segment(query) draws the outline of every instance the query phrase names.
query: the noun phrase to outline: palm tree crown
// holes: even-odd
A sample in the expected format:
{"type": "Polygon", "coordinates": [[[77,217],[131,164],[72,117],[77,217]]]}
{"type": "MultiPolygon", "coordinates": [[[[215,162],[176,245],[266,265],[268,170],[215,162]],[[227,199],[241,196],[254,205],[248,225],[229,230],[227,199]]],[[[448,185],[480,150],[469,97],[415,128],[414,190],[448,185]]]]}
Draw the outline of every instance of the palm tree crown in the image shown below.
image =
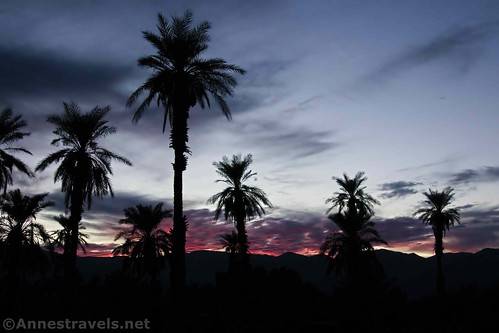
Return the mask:
{"type": "Polygon", "coordinates": [[[6,243],[19,247],[24,245],[31,246],[45,245],[50,238],[43,225],[35,222],[37,214],[43,209],[53,205],[53,203],[45,200],[47,193],[33,195],[33,196],[24,195],[18,188],[5,194],[0,204],[1,211],[5,214],[0,223],[3,231],[3,238],[6,243]]]}
{"type": "MultiPolygon", "coordinates": [[[[71,227],[71,219],[65,215],[54,216],[54,220],[57,221],[62,228],[58,230],[53,231],[51,234],[52,241],[51,245],[56,248],[64,248],[69,241],[70,243],[71,227]]],[[[86,240],[89,236],[85,233],[80,231],[86,229],[80,221],[78,227],[78,245],[85,254],[86,250],[85,247],[87,244],[87,240],[86,240]]]]}
{"type": "Polygon", "coordinates": [[[217,172],[222,178],[216,182],[222,182],[228,185],[224,190],[212,196],[208,201],[208,203],[217,205],[215,212],[215,218],[218,219],[223,212],[226,220],[232,220],[235,224],[238,219],[248,220],[256,216],[261,216],[265,214],[264,206],[272,207],[271,203],[267,197],[264,191],[257,187],[243,184],[252,177],[258,174],[249,169],[252,162],[252,155],[249,154],[243,158],[239,155],[234,155],[230,161],[228,157],[224,157],[222,161],[213,163],[217,172]]]}
{"type": "Polygon", "coordinates": [[[77,183],[83,192],[83,198],[90,209],[93,195],[100,197],[109,194],[113,195],[112,187],[109,176],[113,174],[111,166],[112,159],[128,165],[132,165],[129,160],[100,146],[98,140],[116,132],[114,127],[107,125],[108,122],[104,119],[110,110],[109,106],[104,108],[96,107],[87,113],[82,113],[78,105],[74,103],[64,103],[64,114],[49,116],[47,121],[57,127],[53,132],[57,137],[51,143],[56,146],[62,145],[64,148],[52,153],[39,163],[35,170],[42,171],[52,164],[60,162],[54,177],[54,182],[61,181],[62,185],[62,191],[66,193],[66,207],[69,204],[77,183]]]}
{"type": "Polygon", "coordinates": [[[423,193],[426,198],[424,202],[426,207],[418,209],[415,213],[424,223],[430,225],[434,228],[439,228],[444,232],[456,224],[460,222],[460,215],[458,209],[456,208],[449,207],[454,200],[454,193],[452,188],[448,187],[442,191],[433,190],[429,189],[428,192],[423,193]]]}
{"type": "Polygon", "coordinates": [[[153,73],[128,99],[128,106],[133,105],[142,94],[146,94],[145,98],[135,111],[133,119],[137,122],[152,102],[164,106],[163,132],[165,131],[167,120],[172,120],[173,113],[177,110],[182,111],[198,104],[203,108],[211,105],[210,96],[220,107],[225,116],[230,119],[230,110],[224,98],[231,95],[234,87],[237,83],[232,73],[244,74],[244,70],[237,66],[229,64],[221,58],[205,59],[201,56],[208,47],[210,23],[204,22],[192,28],[192,13],[188,10],[183,17],[174,17],[169,22],[162,14],[158,15],[158,33],[148,32],[143,32],[144,38],[152,44],[156,50],[155,54],[140,58],[138,62],[139,66],[151,69],[153,73]]]}
{"type": "Polygon", "coordinates": [[[335,192],[333,197],[327,199],[325,203],[330,203],[333,205],[328,209],[327,213],[331,212],[334,208],[338,207],[340,213],[346,208],[352,211],[363,212],[367,213],[369,215],[373,215],[373,205],[380,203],[370,195],[365,192],[365,186],[362,186],[368,178],[364,176],[364,172],[358,172],[354,178],[349,178],[347,174],[343,174],[343,178],[332,177],[340,187],[340,192],[335,192]]]}
{"type": "Polygon", "coordinates": [[[131,226],[131,228],[121,232],[116,236],[115,240],[124,238],[125,242],[113,250],[113,255],[126,255],[135,258],[155,258],[165,256],[169,254],[171,250],[170,234],[162,230],[160,224],[166,218],[171,217],[171,210],[166,210],[162,208],[164,204],[160,203],[155,206],[150,205],[146,206],[140,205],[128,208],[124,210],[125,218],[118,221],[122,224],[126,224],[131,226]]]}
{"type": "Polygon", "coordinates": [[[12,152],[22,152],[32,155],[26,148],[12,146],[13,144],[27,136],[31,133],[21,131],[26,125],[26,124],[21,115],[14,116],[12,110],[7,108],[0,113],[0,187],[3,188],[4,193],[7,191],[7,186],[12,184],[12,174],[13,168],[29,176],[33,176],[33,174],[29,167],[23,162],[9,153],[12,152]]]}

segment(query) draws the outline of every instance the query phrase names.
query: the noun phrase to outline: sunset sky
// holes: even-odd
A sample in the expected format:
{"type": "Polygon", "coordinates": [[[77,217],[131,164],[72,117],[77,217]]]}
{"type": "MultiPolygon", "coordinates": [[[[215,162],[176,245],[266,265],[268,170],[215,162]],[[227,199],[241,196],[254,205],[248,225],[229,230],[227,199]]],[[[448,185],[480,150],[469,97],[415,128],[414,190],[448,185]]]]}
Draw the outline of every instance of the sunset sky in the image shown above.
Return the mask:
{"type": "MultiPolygon", "coordinates": [[[[190,142],[192,153],[184,179],[185,205],[189,219],[188,249],[220,249],[217,236],[231,230],[231,225],[213,221],[213,207],[206,204],[207,198],[221,189],[212,162],[235,153],[253,153],[253,170],[259,173],[253,183],[265,190],[274,205],[266,217],[248,224],[252,252],[278,254],[289,251],[308,254],[316,253],[327,232],[336,230],[326,216],[325,199],[338,189],[331,177],[366,171],[368,191],[383,203],[375,209],[377,226],[391,249],[428,255],[434,250],[431,230],[411,216],[428,188],[456,187],[456,205],[462,208],[463,223],[447,234],[445,248],[449,251],[476,251],[484,247],[499,247],[499,1],[487,1],[346,1],[39,1],[23,2],[3,0],[0,5],[0,108],[9,106],[26,117],[31,135],[23,144],[34,153],[24,159],[34,168],[41,159],[56,148],[50,146],[51,126],[44,121],[49,114],[62,112],[62,101],[75,101],[86,111],[97,105],[112,105],[110,121],[119,131],[102,144],[132,160],[134,167],[116,165],[113,180],[116,197],[97,200],[84,218],[89,235],[89,255],[109,254],[123,209],[139,203],[172,203],[172,152],[168,147],[168,135],[161,132],[161,115],[155,108],[135,126],[131,121],[132,110],[125,107],[126,98],[149,74],[136,66],[137,59],[154,51],[141,36],[142,30],[154,30],[158,12],[171,16],[192,9],[196,21],[205,20],[212,22],[211,43],[205,57],[221,57],[248,70],[229,101],[234,119],[228,123],[219,110],[191,109],[190,142]]],[[[49,192],[57,207],[44,212],[39,219],[50,229],[55,226],[50,217],[64,210],[59,184],[53,184],[53,167],[31,179],[16,176],[16,185],[31,193],[49,192]]]]}

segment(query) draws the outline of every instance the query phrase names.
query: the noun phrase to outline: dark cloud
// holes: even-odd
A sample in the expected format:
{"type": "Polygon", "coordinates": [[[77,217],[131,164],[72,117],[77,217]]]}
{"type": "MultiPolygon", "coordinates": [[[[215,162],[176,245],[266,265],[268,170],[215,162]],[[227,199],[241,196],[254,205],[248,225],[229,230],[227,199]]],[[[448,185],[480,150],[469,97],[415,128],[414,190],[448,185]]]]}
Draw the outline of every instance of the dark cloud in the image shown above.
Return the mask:
{"type": "Polygon", "coordinates": [[[461,215],[463,220],[469,223],[478,224],[496,224],[499,228],[499,206],[487,207],[486,208],[482,207],[478,207],[475,205],[469,205],[462,208],[461,206],[461,215]]]}
{"type": "Polygon", "coordinates": [[[386,183],[380,185],[380,190],[384,192],[381,197],[389,199],[390,198],[399,198],[407,196],[413,194],[417,193],[416,187],[423,184],[418,182],[399,181],[394,182],[390,182],[386,183]]]}
{"type": "MultiPolygon", "coordinates": [[[[163,200],[149,196],[123,192],[116,192],[113,197],[108,196],[103,198],[93,198],[91,209],[85,213],[85,218],[92,220],[96,219],[103,214],[110,216],[117,216],[121,217],[125,208],[139,204],[156,204],[165,200],[163,200]]],[[[49,195],[49,199],[56,203],[55,207],[61,210],[64,210],[64,193],[60,192],[54,192],[49,195]]],[[[170,208],[168,204],[164,206],[170,208]]]]}
{"type": "Polygon", "coordinates": [[[301,159],[320,154],[332,150],[341,144],[332,140],[330,131],[321,131],[302,127],[292,128],[285,126],[279,122],[268,120],[264,121],[260,120],[250,122],[242,123],[237,127],[237,132],[245,138],[245,142],[251,143],[252,147],[264,147],[267,155],[273,157],[281,157],[285,156],[292,159],[301,159]]]}
{"type": "Polygon", "coordinates": [[[414,243],[425,241],[428,237],[432,236],[432,232],[430,228],[414,217],[402,216],[403,217],[387,218],[375,218],[376,227],[383,239],[387,241],[390,246],[401,243],[414,243]]]}
{"type": "Polygon", "coordinates": [[[130,66],[122,66],[115,63],[102,63],[98,62],[66,57],[59,53],[30,48],[10,48],[0,45],[0,73],[0,97],[4,102],[19,98],[44,99],[55,99],[59,102],[61,100],[104,97],[108,98],[118,95],[117,85],[130,76],[135,64],[131,62],[130,66]]]}
{"type": "Polygon", "coordinates": [[[487,39],[497,32],[498,22],[489,22],[485,23],[455,28],[423,44],[411,48],[400,55],[383,64],[377,69],[365,77],[366,81],[371,81],[376,82],[383,79],[387,79],[414,68],[423,65],[439,60],[447,60],[460,71],[466,71],[475,63],[480,53],[479,45],[487,39]]]}
{"type": "Polygon", "coordinates": [[[488,166],[483,168],[475,169],[467,169],[456,173],[451,175],[450,182],[454,184],[463,184],[481,182],[490,182],[499,180],[499,166],[488,166]]]}

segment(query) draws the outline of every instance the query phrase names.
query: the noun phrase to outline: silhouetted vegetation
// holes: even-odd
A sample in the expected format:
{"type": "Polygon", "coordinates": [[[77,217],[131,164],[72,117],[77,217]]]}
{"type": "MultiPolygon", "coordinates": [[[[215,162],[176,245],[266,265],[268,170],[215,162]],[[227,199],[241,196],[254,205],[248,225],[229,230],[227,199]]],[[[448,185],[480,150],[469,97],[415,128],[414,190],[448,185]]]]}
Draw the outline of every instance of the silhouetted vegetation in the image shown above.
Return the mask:
{"type": "Polygon", "coordinates": [[[122,224],[131,225],[130,229],[122,231],[116,236],[115,240],[125,239],[124,243],[113,250],[113,255],[122,255],[130,257],[131,260],[126,262],[127,267],[131,267],[133,271],[141,277],[146,273],[148,274],[150,279],[154,280],[163,264],[163,259],[171,254],[171,233],[165,231],[161,229],[161,222],[166,218],[171,216],[171,210],[163,210],[163,204],[159,203],[153,207],[152,205],[144,206],[140,204],[134,207],[130,207],[124,210],[125,218],[118,221],[122,224]]]}
{"type": "Polygon", "coordinates": [[[128,106],[134,105],[141,95],[146,95],[145,99],[140,103],[133,116],[134,121],[138,121],[153,101],[163,107],[163,132],[165,131],[168,119],[171,127],[170,136],[170,146],[174,151],[175,156],[173,165],[174,173],[174,209],[172,239],[172,256],[171,279],[174,289],[181,290],[185,283],[185,266],[186,218],[183,214],[183,194],[182,177],[187,165],[187,156],[190,152],[188,145],[188,126],[189,110],[196,105],[211,108],[212,101],[216,103],[228,119],[230,119],[230,110],[225,98],[232,95],[233,89],[237,83],[234,74],[244,74],[244,70],[237,66],[229,64],[221,58],[203,59],[203,53],[208,49],[210,23],[203,22],[196,26],[192,27],[192,13],[188,11],[181,17],[173,17],[169,20],[159,13],[157,27],[158,33],[144,32],[144,37],[156,50],[156,54],[139,58],[138,65],[152,70],[152,75],[136,90],[132,93],[128,100],[128,106]]]}
{"type": "Polygon", "coordinates": [[[260,217],[265,214],[264,206],[270,207],[272,206],[264,191],[256,187],[245,184],[250,178],[258,175],[249,168],[252,162],[252,156],[248,155],[243,158],[239,155],[233,155],[232,160],[225,156],[222,161],[214,163],[218,174],[223,178],[216,181],[222,182],[228,185],[224,190],[212,196],[207,203],[216,204],[215,219],[219,219],[220,215],[223,213],[225,220],[231,221],[235,226],[237,233],[237,253],[239,257],[238,264],[241,269],[245,270],[249,264],[248,255],[249,244],[246,229],[246,222],[257,216],[260,217]]]}
{"type": "MultiPolygon", "coordinates": [[[[52,250],[57,249],[63,250],[68,242],[70,242],[71,233],[72,229],[71,220],[69,217],[62,215],[53,217],[55,221],[57,221],[62,228],[54,231],[50,234],[51,240],[50,247],[52,250]]],[[[85,246],[87,245],[88,234],[81,231],[86,229],[80,221],[78,227],[78,246],[84,254],[86,252],[85,246]]]]}
{"type": "Polygon", "coordinates": [[[13,144],[31,134],[21,130],[27,125],[20,115],[14,116],[12,110],[7,108],[0,113],[0,186],[3,190],[4,194],[7,190],[7,186],[12,184],[12,175],[14,168],[25,175],[33,176],[33,173],[27,165],[19,159],[12,155],[11,153],[22,152],[31,155],[31,152],[24,148],[20,147],[14,147],[13,144]]]}
{"type": "Polygon", "coordinates": [[[338,212],[328,216],[330,220],[336,224],[339,230],[328,236],[322,246],[320,252],[330,258],[330,268],[336,272],[340,281],[349,289],[354,290],[366,286],[366,282],[371,282],[380,278],[381,269],[375,255],[373,244],[378,243],[387,244],[381,237],[375,228],[375,224],[371,219],[373,215],[373,205],[379,202],[366,193],[363,184],[367,179],[361,171],[353,178],[349,178],[346,174],[341,178],[334,178],[341,189],[325,202],[334,204],[328,209],[329,213],[337,206],[338,212]]]}
{"type": "Polygon", "coordinates": [[[441,296],[445,291],[445,281],[443,272],[442,261],[444,247],[443,246],[443,239],[446,233],[450,228],[460,221],[460,215],[458,209],[450,206],[454,200],[454,193],[452,188],[447,188],[442,191],[430,190],[424,193],[426,199],[424,202],[425,207],[418,209],[415,213],[424,223],[430,225],[432,228],[435,239],[435,251],[437,262],[437,279],[436,281],[437,291],[441,296]]]}
{"type": "Polygon", "coordinates": [[[30,273],[36,272],[43,268],[46,259],[41,247],[50,243],[50,236],[43,225],[36,222],[36,215],[43,209],[53,205],[53,203],[45,200],[47,193],[30,196],[24,194],[18,189],[7,192],[2,198],[0,205],[0,209],[3,215],[0,221],[0,238],[3,244],[3,259],[9,278],[11,284],[26,277],[30,273]]]}
{"type": "Polygon", "coordinates": [[[52,164],[59,164],[54,175],[54,182],[61,181],[61,191],[65,193],[65,205],[70,211],[70,222],[71,228],[69,236],[64,244],[65,269],[68,276],[75,274],[75,263],[79,241],[79,228],[85,204],[90,210],[93,196],[101,197],[113,193],[109,176],[113,174],[110,163],[114,160],[131,166],[130,161],[123,157],[100,146],[98,141],[107,136],[116,133],[116,128],[109,125],[105,117],[110,112],[110,107],[101,108],[97,107],[86,113],[82,112],[76,103],[63,103],[64,111],[62,115],[53,115],[48,117],[47,121],[55,126],[53,133],[56,137],[50,144],[57,146],[62,145],[64,148],[52,153],[40,162],[36,168],[37,171],[42,171],[52,164]]]}
{"type": "Polygon", "coordinates": [[[233,272],[236,267],[237,263],[237,257],[239,253],[239,241],[237,232],[233,230],[231,233],[225,234],[220,236],[220,243],[225,252],[229,254],[229,262],[228,271],[233,272]]]}

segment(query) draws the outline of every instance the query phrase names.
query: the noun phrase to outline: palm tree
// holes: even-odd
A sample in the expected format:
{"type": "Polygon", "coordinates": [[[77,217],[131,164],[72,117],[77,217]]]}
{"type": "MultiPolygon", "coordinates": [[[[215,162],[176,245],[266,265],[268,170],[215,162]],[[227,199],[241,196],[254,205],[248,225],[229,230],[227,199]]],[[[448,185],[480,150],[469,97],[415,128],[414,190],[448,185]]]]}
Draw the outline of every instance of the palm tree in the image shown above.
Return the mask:
{"type": "Polygon", "coordinates": [[[32,155],[27,149],[20,147],[14,147],[13,144],[31,134],[28,132],[23,132],[22,129],[26,126],[26,122],[23,120],[21,115],[14,116],[12,110],[7,108],[0,113],[0,185],[3,189],[5,195],[8,185],[12,185],[12,176],[13,168],[29,176],[33,176],[33,174],[29,167],[23,162],[8,152],[22,152],[32,155]]]}
{"type": "Polygon", "coordinates": [[[236,256],[237,256],[239,252],[239,248],[238,237],[237,232],[233,230],[231,233],[225,234],[220,236],[220,244],[225,251],[229,254],[229,272],[233,271],[235,264],[236,256]]]}
{"type": "Polygon", "coordinates": [[[344,174],[342,178],[332,177],[340,188],[340,192],[335,192],[334,195],[326,200],[326,204],[330,203],[333,205],[328,209],[327,213],[330,213],[334,208],[338,207],[340,213],[346,208],[353,212],[355,211],[360,213],[363,212],[373,216],[373,204],[379,204],[379,202],[370,195],[365,192],[365,187],[363,185],[367,179],[364,172],[358,172],[354,178],[349,178],[348,174],[344,174]]]}
{"type": "MultiPolygon", "coordinates": [[[[67,243],[70,242],[71,228],[71,219],[63,215],[53,217],[55,221],[57,221],[62,228],[51,233],[51,240],[52,238],[51,246],[54,248],[59,248],[64,249],[67,243]]],[[[83,252],[86,253],[85,247],[87,243],[88,234],[80,231],[86,229],[80,221],[78,228],[78,245],[83,252]]]]}
{"type": "Polygon", "coordinates": [[[321,253],[331,258],[330,268],[333,268],[350,283],[359,286],[360,279],[373,272],[372,266],[377,263],[374,253],[373,243],[386,243],[380,236],[375,228],[375,224],[371,219],[374,215],[374,205],[379,202],[366,192],[364,184],[367,178],[363,172],[358,172],[353,179],[344,173],[343,178],[333,178],[341,189],[325,202],[333,204],[326,212],[330,213],[334,208],[338,208],[338,212],[328,216],[330,220],[336,224],[340,230],[328,236],[321,248],[321,253]]]}
{"type": "Polygon", "coordinates": [[[344,277],[346,281],[355,285],[361,283],[361,279],[371,279],[369,275],[375,272],[378,263],[375,256],[373,244],[377,243],[388,244],[380,236],[378,232],[375,228],[375,224],[371,219],[372,216],[365,212],[360,215],[349,210],[329,215],[329,219],[337,225],[340,231],[328,235],[325,241],[321,246],[320,253],[330,258],[330,264],[329,268],[334,270],[340,277],[344,277]]]}
{"type": "Polygon", "coordinates": [[[442,262],[444,246],[443,245],[443,239],[446,233],[451,227],[460,222],[460,215],[458,209],[450,206],[454,200],[454,192],[453,188],[449,187],[441,191],[433,190],[423,193],[426,198],[424,202],[425,207],[418,209],[414,214],[426,224],[432,227],[435,239],[435,244],[434,248],[437,262],[437,279],[436,283],[437,289],[437,293],[441,295],[445,292],[445,283],[442,262]]]}
{"type": "Polygon", "coordinates": [[[249,169],[252,162],[252,155],[249,154],[243,158],[239,155],[233,155],[231,160],[225,156],[222,161],[214,163],[217,173],[223,178],[216,181],[222,182],[228,185],[224,190],[212,196],[208,201],[209,204],[216,204],[215,219],[218,219],[223,212],[225,220],[229,220],[233,222],[237,230],[238,244],[238,249],[241,259],[241,263],[244,268],[248,263],[248,242],[245,223],[256,216],[260,217],[265,214],[264,206],[273,207],[264,191],[257,187],[246,185],[245,182],[258,174],[249,169]]]}
{"type": "Polygon", "coordinates": [[[4,214],[0,222],[1,237],[5,247],[5,255],[7,259],[7,266],[11,274],[16,275],[19,265],[24,265],[30,269],[39,264],[40,246],[46,245],[50,240],[50,236],[42,225],[36,222],[36,215],[42,210],[53,205],[53,203],[45,200],[48,193],[38,194],[31,196],[24,194],[18,189],[7,192],[3,197],[0,203],[0,210],[4,214]]]}
{"type": "Polygon", "coordinates": [[[163,209],[163,204],[161,202],[155,206],[150,205],[144,206],[139,204],[133,207],[130,207],[124,210],[125,218],[119,221],[120,224],[126,224],[132,227],[117,234],[115,241],[121,238],[125,239],[124,243],[116,247],[113,251],[113,255],[123,255],[128,256],[133,259],[135,263],[144,263],[144,270],[141,269],[139,264],[139,272],[146,271],[153,278],[157,275],[158,267],[156,264],[162,258],[171,253],[171,234],[161,229],[161,222],[165,219],[172,216],[170,210],[163,209]]]}
{"type": "Polygon", "coordinates": [[[173,257],[171,276],[172,285],[175,290],[181,290],[185,284],[185,263],[186,219],[183,214],[182,187],[182,177],[187,165],[187,156],[190,152],[188,145],[188,126],[189,110],[196,105],[210,108],[212,99],[217,103],[226,117],[230,119],[230,109],[224,98],[232,95],[233,89],[237,83],[233,74],[243,74],[244,70],[237,66],[230,64],[219,58],[207,59],[202,57],[203,53],[208,47],[209,38],[208,31],[211,25],[207,22],[203,22],[192,28],[192,13],[188,11],[181,17],[173,17],[169,22],[162,14],[158,15],[158,33],[148,32],[143,32],[144,38],[156,48],[156,53],[139,59],[138,64],[151,70],[152,74],[141,86],[132,93],[128,100],[127,105],[132,107],[142,94],[146,96],[134,113],[133,119],[136,123],[153,102],[163,107],[163,133],[168,120],[171,128],[170,137],[170,146],[174,151],[174,180],[173,257]]]}
{"type": "Polygon", "coordinates": [[[77,253],[79,234],[79,227],[85,203],[90,210],[93,196],[102,197],[109,194],[113,196],[110,175],[112,175],[111,162],[116,160],[127,165],[132,165],[127,159],[100,146],[98,141],[103,138],[115,133],[116,129],[108,124],[105,118],[110,110],[109,106],[103,108],[97,107],[86,113],[82,112],[76,103],[63,103],[64,111],[62,115],[53,115],[48,117],[47,121],[55,126],[53,133],[56,137],[51,144],[56,146],[63,145],[62,149],[52,153],[38,164],[35,171],[42,171],[52,164],[59,164],[55,173],[54,182],[61,181],[61,191],[65,193],[65,205],[70,211],[70,223],[71,227],[69,241],[65,242],[64,253],[67,274],[74,274],[77,253]]]}

